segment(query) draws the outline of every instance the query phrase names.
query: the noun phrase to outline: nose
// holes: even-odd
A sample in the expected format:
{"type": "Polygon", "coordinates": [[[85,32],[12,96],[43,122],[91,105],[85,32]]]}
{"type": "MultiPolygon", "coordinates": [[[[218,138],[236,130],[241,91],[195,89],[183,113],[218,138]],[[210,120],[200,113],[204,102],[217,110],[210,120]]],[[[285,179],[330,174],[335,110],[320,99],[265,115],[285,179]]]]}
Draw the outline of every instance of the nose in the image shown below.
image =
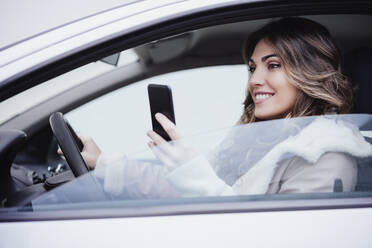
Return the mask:
{"type": "Polygon", "coordinates": [[[249,85],[254,86],[256,86],[263,85],[265,81],[264,76],[264,74],[260,68],[256,68],[253,73],[250,74],[248,82],[249,82],[249,85]]]}

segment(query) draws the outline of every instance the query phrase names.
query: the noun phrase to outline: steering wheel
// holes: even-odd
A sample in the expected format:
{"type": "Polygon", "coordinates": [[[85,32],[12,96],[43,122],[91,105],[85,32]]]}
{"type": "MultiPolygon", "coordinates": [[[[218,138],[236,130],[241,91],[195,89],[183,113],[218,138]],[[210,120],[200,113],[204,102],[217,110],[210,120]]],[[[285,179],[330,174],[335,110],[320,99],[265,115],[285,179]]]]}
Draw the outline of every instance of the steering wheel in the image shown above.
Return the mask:
{"type": "Polygon", "coordinates": [[[52,131],[57,140],[58,143],[64,155],[69,166],[75,177],[77,177],[89,172],[89,169],[85,162],[80,153],[82,151],[83,145],[73,129],[68,122],[64,117],[62,113],[56,112],[50,116],[49,121],[52,131]]]}

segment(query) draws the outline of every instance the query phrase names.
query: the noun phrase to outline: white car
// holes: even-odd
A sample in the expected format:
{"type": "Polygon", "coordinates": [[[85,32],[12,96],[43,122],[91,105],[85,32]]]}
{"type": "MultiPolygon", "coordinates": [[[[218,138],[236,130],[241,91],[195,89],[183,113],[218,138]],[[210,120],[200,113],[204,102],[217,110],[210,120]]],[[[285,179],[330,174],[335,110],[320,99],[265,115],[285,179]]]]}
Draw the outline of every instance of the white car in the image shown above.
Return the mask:
{"type": "MultiPolygon", "coordinates": [[[[191,144],[207,158],[216,146],[226,145],[226,138],[232,133],[241,133],[241,139],[225,160],[240,162],[244,159],[246,149],[252,149],[253,164],[284,139],[297,133],[317,117],[259,122],[251,125],[236,126],[242,110],[248,79],[247,69],[241,56],[242,45],[249,34],[273,19],[290,16],[300,16],[319,22],[329,29],[344,55],[345,73],[358,83],[354,113],[330,118],[345,120],[358,128],[368,143],[372,139],[372,91],[368,81],[371,77],[372,21],[372,1],[333,0],[329,1],[169,0],[128,1],[123,5],[80,18],[0,48],[0,201],[0,247],[115,247],[119,246],[152,247],[215,247],[238,246],[267,247],[372,247],[372,238],[369,231],[372,227],[372,158],[358,159],[358,180],[354,192],[343,192],[339,181],[335,181],[334,192],[324,193],[268,194],[251,194],[235,196],[218,196],[156,197],[140,193],[136,195],[125,189],[119,192],[107,185],[104,169],[88,172],[80,155],[65,120],[78,132],[92,136],[104,151],[125,155],[140,164],[159,166],[159,162],[147,146],[146,131],[151,129],[151,118],[146,86],[151,83],[171,85],[177,126],[183,131],[185,142],[191,144]],[[57,154],[58,141],[67,159],[57,154]],[[259,145],[251,140],[260,140],[259,145]]],[[[232,180],[249,168],[249,163],[238,168],[228,180],[232,180]]],[[[145,174],[137,177],[134,184],[146,185],[148,178],[145,174]]],[[[126,185],[116,177],[118,185],[126,185]]]]}

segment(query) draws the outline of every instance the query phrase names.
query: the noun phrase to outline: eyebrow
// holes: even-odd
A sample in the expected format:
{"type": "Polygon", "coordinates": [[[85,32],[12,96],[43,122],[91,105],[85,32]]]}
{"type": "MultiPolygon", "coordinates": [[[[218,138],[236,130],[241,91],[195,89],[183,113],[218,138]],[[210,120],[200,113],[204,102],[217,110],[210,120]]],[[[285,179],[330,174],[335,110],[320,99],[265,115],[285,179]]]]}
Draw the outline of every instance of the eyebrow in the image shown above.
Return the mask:
{"type": "MultiPolygon", "coordinates": [[[[263,56],[261,59],[262,62],[265,62],[268,58],[273,57],[279,57],[279,55],[275,54],[268,54],[270,55],[263,56]]],[[[250,57],[249,62],[253,62],[254,64],[254,60],[251,58],[250,57]]]]}

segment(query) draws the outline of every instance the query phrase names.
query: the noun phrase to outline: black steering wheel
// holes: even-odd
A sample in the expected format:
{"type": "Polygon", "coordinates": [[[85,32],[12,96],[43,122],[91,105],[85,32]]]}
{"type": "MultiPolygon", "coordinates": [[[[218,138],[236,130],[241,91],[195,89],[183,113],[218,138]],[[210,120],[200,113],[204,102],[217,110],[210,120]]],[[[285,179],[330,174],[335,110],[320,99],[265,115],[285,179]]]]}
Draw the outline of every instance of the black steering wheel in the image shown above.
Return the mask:
{"type": "Polygon", "coordinates": [[[75,177],[77,177],[89,172],[89,169],[85,162],[80,153],[82,151],[83,145],[73,129],[68,122],[64,117],[62,113],[56,112],[50,116],[49,121],[51,128],[64,155],[69,166],[75,177]]]}

